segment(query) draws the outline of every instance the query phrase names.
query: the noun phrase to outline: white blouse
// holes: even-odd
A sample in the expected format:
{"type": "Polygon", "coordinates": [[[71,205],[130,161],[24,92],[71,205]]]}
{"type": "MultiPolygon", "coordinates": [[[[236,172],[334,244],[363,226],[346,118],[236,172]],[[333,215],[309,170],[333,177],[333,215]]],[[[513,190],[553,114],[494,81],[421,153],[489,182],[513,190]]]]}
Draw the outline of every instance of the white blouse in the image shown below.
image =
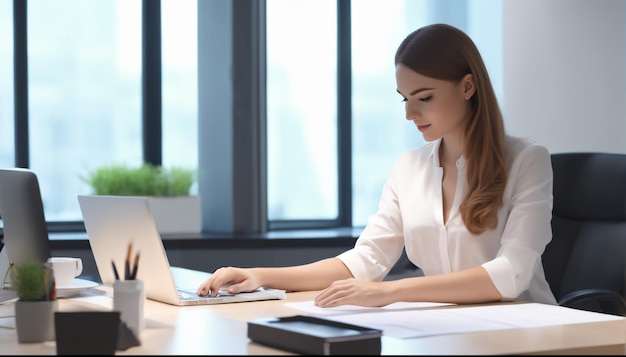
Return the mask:
{"type": "Polygon", "coordinates": [[[545,147],[528,139],[506,136],[505,142],[507,181],[503,197],[503,204],[498,212],[498,225],[496,229],[486,231],[478,235],[471,234],[464,225],[459,208],[460,203],[467,189],[464,157],[457,160],[458,176],[456,190],[448,221],[443,224],[442,187],[443,170],[440,166],[438,153],[441,139],[429,143],[417,149],[409,151],[400,157],[383,189],[377,213],[369,217],[368,222],[353,248],[337,256],[350,270],[355,278],[376,281],[382,280],[389,272],[401,255],[403,246],[410,261],[423,270],[426,276],[448,273],[483,265],[504,300],[518,299],[542,303],[557,304],[546,280],[540,256],[552,237],[551,228],[552,206],[552,170],[549,152],[545,147]]]}

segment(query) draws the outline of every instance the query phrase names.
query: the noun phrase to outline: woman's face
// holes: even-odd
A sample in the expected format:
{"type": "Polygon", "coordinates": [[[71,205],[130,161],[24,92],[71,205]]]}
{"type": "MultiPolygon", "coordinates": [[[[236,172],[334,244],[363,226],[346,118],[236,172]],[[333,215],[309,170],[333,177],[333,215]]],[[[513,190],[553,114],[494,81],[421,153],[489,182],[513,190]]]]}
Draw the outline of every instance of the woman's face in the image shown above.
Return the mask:
{"type": "Polygon", "coordinates": [[[430,78],[422,75],[399,63],[396,67],[396,74],[397,90],[404,99],[406,115],[406,119],[414,122],[426,141],[433,141],[443,137],[459,137],[470,108],[469,100],[474,93],[475,89],[472,75],[468,74],[458,83],[430,78]]]}

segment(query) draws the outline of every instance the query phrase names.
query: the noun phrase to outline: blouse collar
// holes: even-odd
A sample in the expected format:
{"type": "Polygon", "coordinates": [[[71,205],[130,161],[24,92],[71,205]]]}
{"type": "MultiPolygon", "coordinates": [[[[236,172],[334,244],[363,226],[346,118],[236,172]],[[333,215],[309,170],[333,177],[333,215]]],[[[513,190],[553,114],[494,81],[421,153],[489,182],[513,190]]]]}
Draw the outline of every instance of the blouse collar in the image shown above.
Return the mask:
{"type": "MultiPolygon", "coordinates": [[[[440,146],[442,141],[442,138],[440,138],[435,141],[434,141],[432,146],[432,150],[430,154],[435,168],[436,168],[440,167],[439,154],[438,156],[440,146]]],[[[462,155],[456,160],[456,165],[459,170],[464,168],[466,160],[465,161],[464,155],[462,155]]]]}

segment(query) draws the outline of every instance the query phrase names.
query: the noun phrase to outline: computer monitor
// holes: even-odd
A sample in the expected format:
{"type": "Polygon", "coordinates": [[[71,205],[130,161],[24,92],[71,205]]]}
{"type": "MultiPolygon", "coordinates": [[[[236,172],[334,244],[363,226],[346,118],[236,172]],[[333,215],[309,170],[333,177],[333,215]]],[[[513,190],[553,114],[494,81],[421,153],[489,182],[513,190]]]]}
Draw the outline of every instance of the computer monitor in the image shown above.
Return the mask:
{"type": "Polygon", "coordinates": [[[21,168],[0,168],[0,218],[2,222],[3,244],[0,254],[0,283],[5,282],[7,277],[6,271],[1,269],[11,263],[21,263],[27,261],[35,261],[46,262],[51,255],[47,225],[45,219],[40,189],[37,177],[33,171],[21,168]]]}

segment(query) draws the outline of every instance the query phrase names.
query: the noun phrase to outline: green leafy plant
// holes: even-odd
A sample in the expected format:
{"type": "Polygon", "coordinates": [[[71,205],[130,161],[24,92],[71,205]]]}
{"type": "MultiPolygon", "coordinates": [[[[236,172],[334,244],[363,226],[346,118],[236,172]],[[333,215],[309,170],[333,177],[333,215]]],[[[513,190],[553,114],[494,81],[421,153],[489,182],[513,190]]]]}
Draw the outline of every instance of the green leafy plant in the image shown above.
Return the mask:
{"type": "Polygon", "coordinates": [[[80,178],[92,187],[94,194],[99,195],[140,196],[185,196],[189,195],[191,187],[195,181],[195,170],[176,167],[168,169],[159,166],[148,164],[144,164],[138,167],[132,167],[121,164],[111,164],[113,165],[104,166],[97,168],[85,176],[80,178]]]}
{"type": "Polygon", "coordinates": [[[55,300],[56,298],[54,283],[54,277],[51,269],[47,263],[42,263],[34,261],[29,261],[18,264],[10,263],[10,269],[11,287],[21,301],[40,301],[55,300]]]}

